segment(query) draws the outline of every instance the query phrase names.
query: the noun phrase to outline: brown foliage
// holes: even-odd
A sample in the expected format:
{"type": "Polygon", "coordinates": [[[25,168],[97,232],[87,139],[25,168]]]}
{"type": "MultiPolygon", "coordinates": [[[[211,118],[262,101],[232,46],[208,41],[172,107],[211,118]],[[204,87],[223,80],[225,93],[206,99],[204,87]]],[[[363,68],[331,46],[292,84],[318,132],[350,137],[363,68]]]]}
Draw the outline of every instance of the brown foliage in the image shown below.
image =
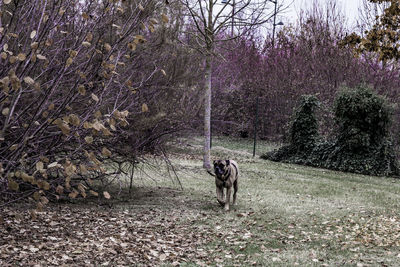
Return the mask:
{"type": "Polygon", "coordinates": [[[49,194],[52,199],[67,196],[73,198],[99,194],[93,190],[93,180],[104,178],[109,174],[121,172],[123,162],[135,163],[142,154],[151,151],[164,141],[160,138],[180,129],[175,121],[178,116],[168,116],[169,112],[176,107],[162,104],[156,99],[174,91],[174,103],[179,103],[182,88],[172,86],[179,82],[180,70],[173,71],[170,59],[177,56],[171,52],[172,45],[166,43],[165,32],[169,30],[168,16],[163,10],[163,3],[151,0],[142,1],[139,5],[133,1],[90,1],[78,2],[70,0],[57,1],[13,1],[3,4],[0,9],[0,47],[2,51],[0,59],[0,158],[2,163],[0,170],[0,189],[3,193],[9,188],[4,197],[32,196],[40,203],[45,204],[42,197],[49,194]],[[103,163],[116,162],[117,170],[103,163]],[[154,51],[160,51],[160,55],[154,56],[154,51]]]}

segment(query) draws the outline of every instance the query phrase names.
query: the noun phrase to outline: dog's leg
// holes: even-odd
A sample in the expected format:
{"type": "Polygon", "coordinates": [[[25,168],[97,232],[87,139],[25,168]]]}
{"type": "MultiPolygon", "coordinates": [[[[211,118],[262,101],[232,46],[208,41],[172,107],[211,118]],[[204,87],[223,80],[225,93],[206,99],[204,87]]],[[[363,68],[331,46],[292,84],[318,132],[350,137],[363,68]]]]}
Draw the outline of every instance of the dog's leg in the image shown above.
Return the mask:
{"type": "Polygon", "coordinates": [[[223,187],[218,187],[217,185],[216,190],[217,200],[221,206],[224,206],[225,205],[223,191],[223,187]]]}
{"type": "Polygon", "coordinates": [[[228,189],[227,187],[227,192],[225,205],[224,209],[225,211],[229,211],[229,205],[230,201],[231,191],[232,188],[230,186],[228,189]]]}
{"type": "Polygon", "coordinates": [[[233,205],[235,205],[236,201],[236,194],[238,190],[238,180],[235,180],[234,185],[233,183],[234,188],[233,199],[233,205]]]}

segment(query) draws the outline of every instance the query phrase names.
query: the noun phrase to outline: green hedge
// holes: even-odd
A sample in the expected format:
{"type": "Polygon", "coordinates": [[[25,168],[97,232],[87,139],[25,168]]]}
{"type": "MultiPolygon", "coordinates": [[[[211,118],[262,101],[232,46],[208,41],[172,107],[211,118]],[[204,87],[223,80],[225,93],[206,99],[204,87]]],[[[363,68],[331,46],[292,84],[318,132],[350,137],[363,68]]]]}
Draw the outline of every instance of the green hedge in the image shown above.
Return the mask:
{"type": "Polygon", "coordinates": [[[290,143],[277,150],[264,154],[261,158],[277,161],[307,165],[342,171],[381,176],[386,175],[399,175],[399,169],[389,132],[389,128],[391,124],[392,109],[385,98],[378,95],[366,86],[360,86],[356,88],[345,88],[337,94],[334,104],[334,111],[337,130],[335,135],[328,141],[319,141],[317,120],[315,111],[319,101],[313,96],[302,96],[299,106],[294,113],[290,130],[290,143]]]}

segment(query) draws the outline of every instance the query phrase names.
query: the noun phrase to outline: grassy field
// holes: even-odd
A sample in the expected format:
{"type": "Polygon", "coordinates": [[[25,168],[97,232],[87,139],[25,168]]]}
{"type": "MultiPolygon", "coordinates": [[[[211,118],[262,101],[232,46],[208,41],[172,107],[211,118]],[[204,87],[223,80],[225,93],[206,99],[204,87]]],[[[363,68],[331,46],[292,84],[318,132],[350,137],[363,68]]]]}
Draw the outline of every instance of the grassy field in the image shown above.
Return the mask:
{"type": "MultiPolygon", "coordinates": [[[[214,180],[201,169],[201,138],[180,141],[170,146],[172,161],[179,179],[184,189],[178,198],[188,201],[183,203],[168,202],[164,199],[159,202],[196,215],[190,219],[194,228],[207,229],[214,237],[213,241],[205,245],[206,249],[214,258],[212,265],[232,266],[237,265],[278,266],[298,265],[305,266],[336,266],[340,265],[357,266],[400,266],[400,219],[398,215],[400,202],[400,180],[392,178],[364,176],[267,161],[252,157],[252,140],[220,138],[213,139],[212,158],[235,159],[239,164],[241,173],[238,196],[238,204],[227,214],[217,205],[214,180]],[[203,218],[197,215],[203,213],[203,218]]],[[[151,181],[155,186],[179,188],[177,183],[161,174],[158,180],[154,174],[151,181]]],[[[260,154],[277,147],[268,143],[259,142],[257,150],[260,154]]],[[[195,265],[202,265],[201,262],[191,262],[195,265]]]]}
{"type": "MultiPolygon", "coordinates": [[[[232,207],[230,212],[224,212],[216,200],[214,179],[202,169],[201,138],[190,138],[169,144],[169,159],[172,165],[159,158],[149,159],[147,163],[139,166],[134,176],[135,189],[128,195],[125,182],[118,183],[114,191],[110,191],[112,198],[101,202],[68,204],[63,203],[50,205],[46,212],[33,216],[26,211],[16,211],[15,207],[3,210],[0,219],[0,224],[6,224],[0,231],[0,266],[25,266],[29,265],[46,266],[57,265],[78,266],[284,266],[400,266],[400,218],[398,214],[400,202],[400,180],[392,178],[364,176],[267,161],[252,157],[252,141],[243,139],[213,138],[212,158],[233,159],[237,161],[241,172],[239,186],[237,205],[232,207]]],[[[259,142],[257,150],[260,154],[277,147],[266,142],[259,142]]]]}

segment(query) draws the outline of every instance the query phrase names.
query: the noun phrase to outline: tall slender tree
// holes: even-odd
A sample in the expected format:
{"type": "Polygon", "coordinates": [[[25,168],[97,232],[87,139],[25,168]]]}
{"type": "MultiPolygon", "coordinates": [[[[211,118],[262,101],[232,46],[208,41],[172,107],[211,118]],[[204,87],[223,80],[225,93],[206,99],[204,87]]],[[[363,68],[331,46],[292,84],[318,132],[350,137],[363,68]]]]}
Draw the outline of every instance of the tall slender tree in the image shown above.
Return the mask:
{"type": "Polygon", "coordinates": [[[211,79],[213,58],[216,54],[215,49],[219,43],[228,41],[250,32],[267,22],[282,9],[282,4],[278,4],[278,8],[274,10],[274,5],[275,1],[255,0],[222,0],[220,3],[219,0],[181,0],[187,11],[189,19],[187,21],[192,24],[188,28],[188,34],[192,36],[196,42],[197,48],[204,56],[204,109],[204,143],[203,166],[207,171],[211,169],[210,159],[211,101],[211,92],[212,88],[211,79]]]}

